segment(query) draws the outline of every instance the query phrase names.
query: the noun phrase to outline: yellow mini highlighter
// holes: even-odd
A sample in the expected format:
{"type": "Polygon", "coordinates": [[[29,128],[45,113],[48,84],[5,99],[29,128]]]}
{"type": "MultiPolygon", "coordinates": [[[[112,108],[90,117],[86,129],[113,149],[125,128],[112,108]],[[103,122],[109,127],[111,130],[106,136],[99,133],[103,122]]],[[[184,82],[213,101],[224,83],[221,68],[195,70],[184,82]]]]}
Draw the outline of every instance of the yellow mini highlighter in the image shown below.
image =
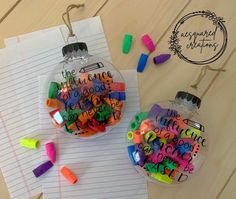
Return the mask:
{"type": "Polygon", "coordinates": [[[134,132],[133,131],[129,131],[127,134],[128,141],[129,139],[131,142],[134,138],[134,132]]]}
{"type": "Polygon", "coordinates": [[[39,140],[28,138],[24,138],[20,140],[20,145],[27,148],[33,149],[37,149],[39,146],[39,140]]]}

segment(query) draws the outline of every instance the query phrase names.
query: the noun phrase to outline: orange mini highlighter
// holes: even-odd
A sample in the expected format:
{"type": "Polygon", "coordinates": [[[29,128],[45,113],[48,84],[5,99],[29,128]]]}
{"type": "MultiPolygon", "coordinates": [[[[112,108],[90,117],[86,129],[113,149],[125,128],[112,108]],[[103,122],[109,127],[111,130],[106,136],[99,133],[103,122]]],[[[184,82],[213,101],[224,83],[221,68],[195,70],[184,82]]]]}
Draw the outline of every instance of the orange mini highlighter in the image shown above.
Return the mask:
{"type": "Polygon", "coordinates": [[[64,176],[64,178],[68,180],[71,184],[75,184],[78,180],[76,176],[71,172],[73,171],[70,171],[67,167],[63,166],[60,170],[62,175],[64,176]]]}

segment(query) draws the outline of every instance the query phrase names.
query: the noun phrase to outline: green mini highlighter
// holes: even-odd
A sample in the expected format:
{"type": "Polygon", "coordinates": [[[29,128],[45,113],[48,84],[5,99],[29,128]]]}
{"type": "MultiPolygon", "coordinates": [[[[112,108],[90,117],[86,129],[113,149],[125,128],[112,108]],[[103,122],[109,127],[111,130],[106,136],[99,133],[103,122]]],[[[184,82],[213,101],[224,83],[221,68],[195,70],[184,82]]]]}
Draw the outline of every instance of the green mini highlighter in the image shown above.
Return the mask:
{"type": "Polygon", "coordinates": [[[49,90],[48,94],[48,98],[56,99],[58,91],[59,85],[57,82],[52,82],[51,81],[49,90]]]}
{"type": "Polygon", "coordinates": [[[125,34],[124,36],[123,43],[123,47],[122,51],[124,54],[128,54],[131,48],[133,37],[133,36],[129,34],[125,34]]]}

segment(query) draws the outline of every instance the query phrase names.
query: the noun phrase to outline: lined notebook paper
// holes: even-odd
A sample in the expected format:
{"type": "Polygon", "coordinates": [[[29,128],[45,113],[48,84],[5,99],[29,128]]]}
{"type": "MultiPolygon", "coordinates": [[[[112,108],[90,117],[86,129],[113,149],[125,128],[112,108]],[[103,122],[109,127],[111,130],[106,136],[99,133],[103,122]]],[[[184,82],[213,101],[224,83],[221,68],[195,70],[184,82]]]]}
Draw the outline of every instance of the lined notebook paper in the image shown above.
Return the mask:
{"type": "MultiPolygon", "coordinates": [[[[41,128],[43,131],[47,142],[49,136],[56,143],[58,159],[57,160],[54,167],[44,176],[43,187],[44,198],[49,199],[67,198],[70,199],[130,199],[148,199],[147,189],[147,185],[145,181],[135,170],[130,163],[127,152],[127,141],[126,134],[129,123],[134,115],[139,111],[139,102],[137,78],[137,74],[135,70],[129,70],[127,71],[122,71],[127,87],[127,104],[123,118],[119,125],[106,135],[92,140],[82,140],[76,139],[55,130],[48,113],[48,111],[45,107],[46,96],[44,83],[49,84],[44,76],[40,78],[40,82],[42,83],[40,95],[41,96],[40,103],[40,116],[41,128]],[[70,168],[78,177],[78,183],[75,185],[70,185],[60,174],[60,168],[65,165],[70,168]]],[[[46,160],[45,152],[42,158],[46,160]]]]}
{"type": "Polygon", "coordinates": [[[35,78],[33,70],[36,70],[30,65],[36,57],[32,57],[28,59],[22,59],[21,56],[24,57],[24,53],[20,53],[20,47],[6,49],[1,51],[1,61],[0,88],[1,92],[0,99],[0,159],[1,169],[7,185],[11,198],[23,199],[28,198],[41,192],[41,185],[38,178],[37,180],[32,173],[32,169],[36,166],[31,163],[38,159],[39,160],[40,150],[30,150],[19,146],[19,139],[25,137],[31,136],[29,137],[37,138],[39,131],[38,118],[37,114],[38,110],[37,100],[31,91],[35,90],[37,95],[37,81],[36,83],[36,87],[34,87],[35,78]]]}
{"type": "MultiPolygon", "coordinates": [[[[33,39],[27,39],[19,45],[10,46],[6,49],[0,51],[1,68],[0,81],[0,87],[1,91],[0,100],[0,164],[11,198],[24,199],[28,198],[36,194],[41,192],[41,185],[38,180],[32,175],[32,169],[41,163],[39,150],[31,150],[23,148],[19,146],[19,139],[25,137],[40,138],[38,102],[38,76],[49,73],[62,58],[61,52],[61,48],[64,44],[67,33],[67,29],[63,26],[58,29],[47,31],[35,40],[33,39]]],[[[78,35],[79,40],[87,42],[90,53],[108,60],[110,60],[110,56],[107,45],[101,22],[99,17],[84,20],[73,24],[75,33],[78,35]]]]}

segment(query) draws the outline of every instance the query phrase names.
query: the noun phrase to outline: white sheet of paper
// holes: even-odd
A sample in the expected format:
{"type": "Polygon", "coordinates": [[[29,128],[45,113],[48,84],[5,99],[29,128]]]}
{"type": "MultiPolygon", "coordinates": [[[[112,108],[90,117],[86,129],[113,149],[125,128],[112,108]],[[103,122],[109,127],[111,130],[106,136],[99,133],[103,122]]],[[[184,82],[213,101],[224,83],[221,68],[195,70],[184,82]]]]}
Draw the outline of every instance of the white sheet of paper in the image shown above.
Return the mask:
{"type": "MultiPolygon", "coordinates": [[[[0,85],[1,92],[0,99],[0,164],[11,198],[24,199],[41,192],[41,185],[38,180],[32,175],[32,170],[41,163],[39,150],[32,150],[23,148],[19,144],[20,138],[27,137],[32,137],[37,138],[40,136],[38,106],[38,82],[37,80],[39,75],[48,74],[57,63],[62,59],[61,48],[65,43],[66,27],[61,27],[60,29],[56,28],[38,36],[34,39],[27,39],[21,43],[8,46],[8,48],[1,50],[0,55],[1,64],[0,85]]],[[[86,42],[91,53],[105,59],[110,60],[110,56],[107,45],[101,22],[99,17],[87,19],[74,24],[74,29],[80,40],[86,42]]]]}
{"type": "MultiPolygon", "coordinates": [[[[61,58],[61,54],[60,49],[64,44],[67,33],[67,29],[61,25],[59,28],[52,28],[21,36],[14,38],[7,39],[6,43],[10,48],[5,52],[1,54],[1,71],[7,72],[4,78],[0,75],[0,82],[3,88],[11,84],[13,88],[9,90],[9,93],[14,93],[16,102],[9,102],[4,111],[4,115],[2,111],[7,99],[2,96],[1,109],[0,115],[2,131],[0,135],[1,151],[3,148],[3,155],[0,159],[3,172],[12,198],[26,198],[40,192],[41,188],[38,180],[33,177],[31,171],[33,166],[43,161],[46,157],[39,158],[39,153],[31,150],[21,148],[18,144],[18,139],[26,136],[42,138],[50,129],[39,135],[38,122],[37,98],[36,96],[37,84],[35,80],[38,75],[47,74],[61,58]],[[6,157],[14,163],[19,165],[18,170],[14,170],[18,176],[17,181],[11,167],[3,162],[6,157]],[[15,119],[10,117],[14,116],[23,123],[20,129],[16,124],[14,133],[7,122],[15,123],[15,119]],[[10,113],[9,117],[5,117],[5,112],[10,113]],[[21,151],[28,154],[23,157],[21,151]],[[2,62],[5,57],[6,65],[2,62]],[[24,45],[15,45],[17,42],[24,45]],[[8,71],[9,67],[13,70],[8,71]],[[29,181],[34,179],[36,182],[29,181]],[[8,63],[9,59],[13,60],[8,63]],[[8,85],[7,80],[11,83],[8,85]],[[21,96],[26,97],[24,100],[21,96]],[[23,113],[22,117],[19,113],[23,113]]],[[[115,169],[123,169],[122,165],[129,168],[128,179],[133,179],[129,183],[138,177],[140,184],[135,180],[131,186],[125,183],[114,192],[111,187],[104,188],[101,182],[97,187],[97,182],[106,172],[107,180],[112,179],[111,171],[103,170],[97,176],[90,173],[97,168],[91,167],[89,173],[85,172],[85,168],[89,162],[85,163],[80,161],[80,166],[77,171],[82,184],[89,180],[94,180],[94,184],[88,184],[81,188],[86,195],[85,198],[94,198],[98,193],[100,198],[118,198],[133,198],[137,192],[141,194],[139,198],[147,198],[147,190],[146,183],[137,174],[130,164],[127,155],[126,148],[124,145],[125,137],[118,150],[122,149],[127,158],[124,161],[123,157],[115,169]],[[80,176],[81,172],[91,176],[80,176]],[[94,195],[89,195],[92,191],[94,195]],[[100,193],[102,189],[104,193],[100,193]]],[[[79,40],[87,42],[90,53],[98,56],[110,61],[110,56],[99,16],[91,19],[87,19],[73,24],[75,33],[78,35],[79,40]]],[[[70,198],[73,196],[68,196],[68,190],[74,187],[65,185],[65,190],[59,190],[59,186],[50,188],[51,183],[48,181],[48,189],[44,189],[44,198],[59,198],[53,191],[60,193],[61,198],[70,198]]],[[[55,169],[57,173],[59,168],[54,166],[50,172],[45,174],[43,181],[50,180],[46,177],[52,174],[55,169]]],[[[106,167],[115,161],[111,159],[104,162],[106,167]]],[[[136,88],[130,88],[130,95],[133,92],[137,94],[136,88]]],[[[64,139],[60,139],[63,134],[56,134],[59,140],[64,141],[64,139]]],[[[65,156],[66,151],[62,150],[62,155],[59,160],[65,156]]],[[[54,134],[47,136],[48,139],[55,138],[54,134]]],[[[103,168],[101,162],[94,165],[103,168]]],[[[136,103],[134,111],[140,106],[136,103]]],[[[114,136],[120,135],[115,130],[114,136]]],[[[70,164],[74,164],[77,169],[74,159],[70,164]]],[[[70,140],[66,138],[65,140],[66,144],[70,140]]],[[[66,150],[71,153],[71,147],[66,150]]],[[[130,111],[130,116],[127,112],[127,117],[132,116],[130,111]]],[[[61,148],[64,144],[59,142],[61,148]]],[[[122,178],[125,176],[122,170],[122,178]]],[[[68,164],[68,159],[64,159],[68,164]]],[[[132,77],[129,82],[134,79],[132,77]]],[[[77,144],[74,148],[77,149],[77,144]]],[[[68,183],[63,181],[61,183],[68,183]]],[[[106,146],[103,141],[104,147],[106,146]]],[[[132,104],[129,108],[132,108],[132,104]]],[[[111,134],[109,134],[107,140],[111,134]]]]}
{"type": "MultiPolygon", "coordinates": [[[[148,199],[147,188],[147,184],[144,178],[141,177],[132,166],[129,159],[127,151],[127,129],[132,118],[140,109],[137,78],[137,74],[135,70],[125,70],[121,72],[125,80],[127,89],[127,104],[123,118],[120,123],[107,134],[99,138],[87,140],[81,140],[71,137],[56,130],[52,122],[45,104],[47,93],[44,86],[50,84],[47,77],[44,76],[40,78],[41,85],[40,88],[40,116],[41,128],[45,136],[44,142],[48,142],[48,135],[51,134],[50,138],[56,143],[57,153],[58,158],[53,169],[46,174],[43,181],[43,191],[45,199],[55,199],[59,198],[78,199],[76,198],[85,199],[129,199],[133,198],[138,199],[148,199]],[[60,173],[60,168],[65,165],[71,169],[78,177],[78,183],[74,185],[69,184],[60,173]]],[[[45,152],[42,159],[46,160],[47,158],[45,152]]]]}
{"type": "MultiPolygon", "coordinates": [[[[42,38],[36,48],[34,43],[30,42],[26,42],[21,45],[17,45],[1,50],[0,55],[1,64],[0,85],[1,94],[0,97],[0,161],[1,169],[7,185],[11,198],[23,199],[28,198],[41,192],[41,184],[38,179],[35,178],[32,171],[40,162],[40,150],[34,150],[25,148],[20,146],[19,142],[21,138],[28,137],[37,139],[40,133],[38,111],[38,90],[37,73],[41,73],[41,53],[50,46],[54,46],[54,52],[58,45],[58,41],[51,40],[47,42],[46,38],[42,38]]],[[[59,36],[61,32],[53,31],[55,33],[48,35],[48,38],[54,38],[56,34],[59,36]]]]}

